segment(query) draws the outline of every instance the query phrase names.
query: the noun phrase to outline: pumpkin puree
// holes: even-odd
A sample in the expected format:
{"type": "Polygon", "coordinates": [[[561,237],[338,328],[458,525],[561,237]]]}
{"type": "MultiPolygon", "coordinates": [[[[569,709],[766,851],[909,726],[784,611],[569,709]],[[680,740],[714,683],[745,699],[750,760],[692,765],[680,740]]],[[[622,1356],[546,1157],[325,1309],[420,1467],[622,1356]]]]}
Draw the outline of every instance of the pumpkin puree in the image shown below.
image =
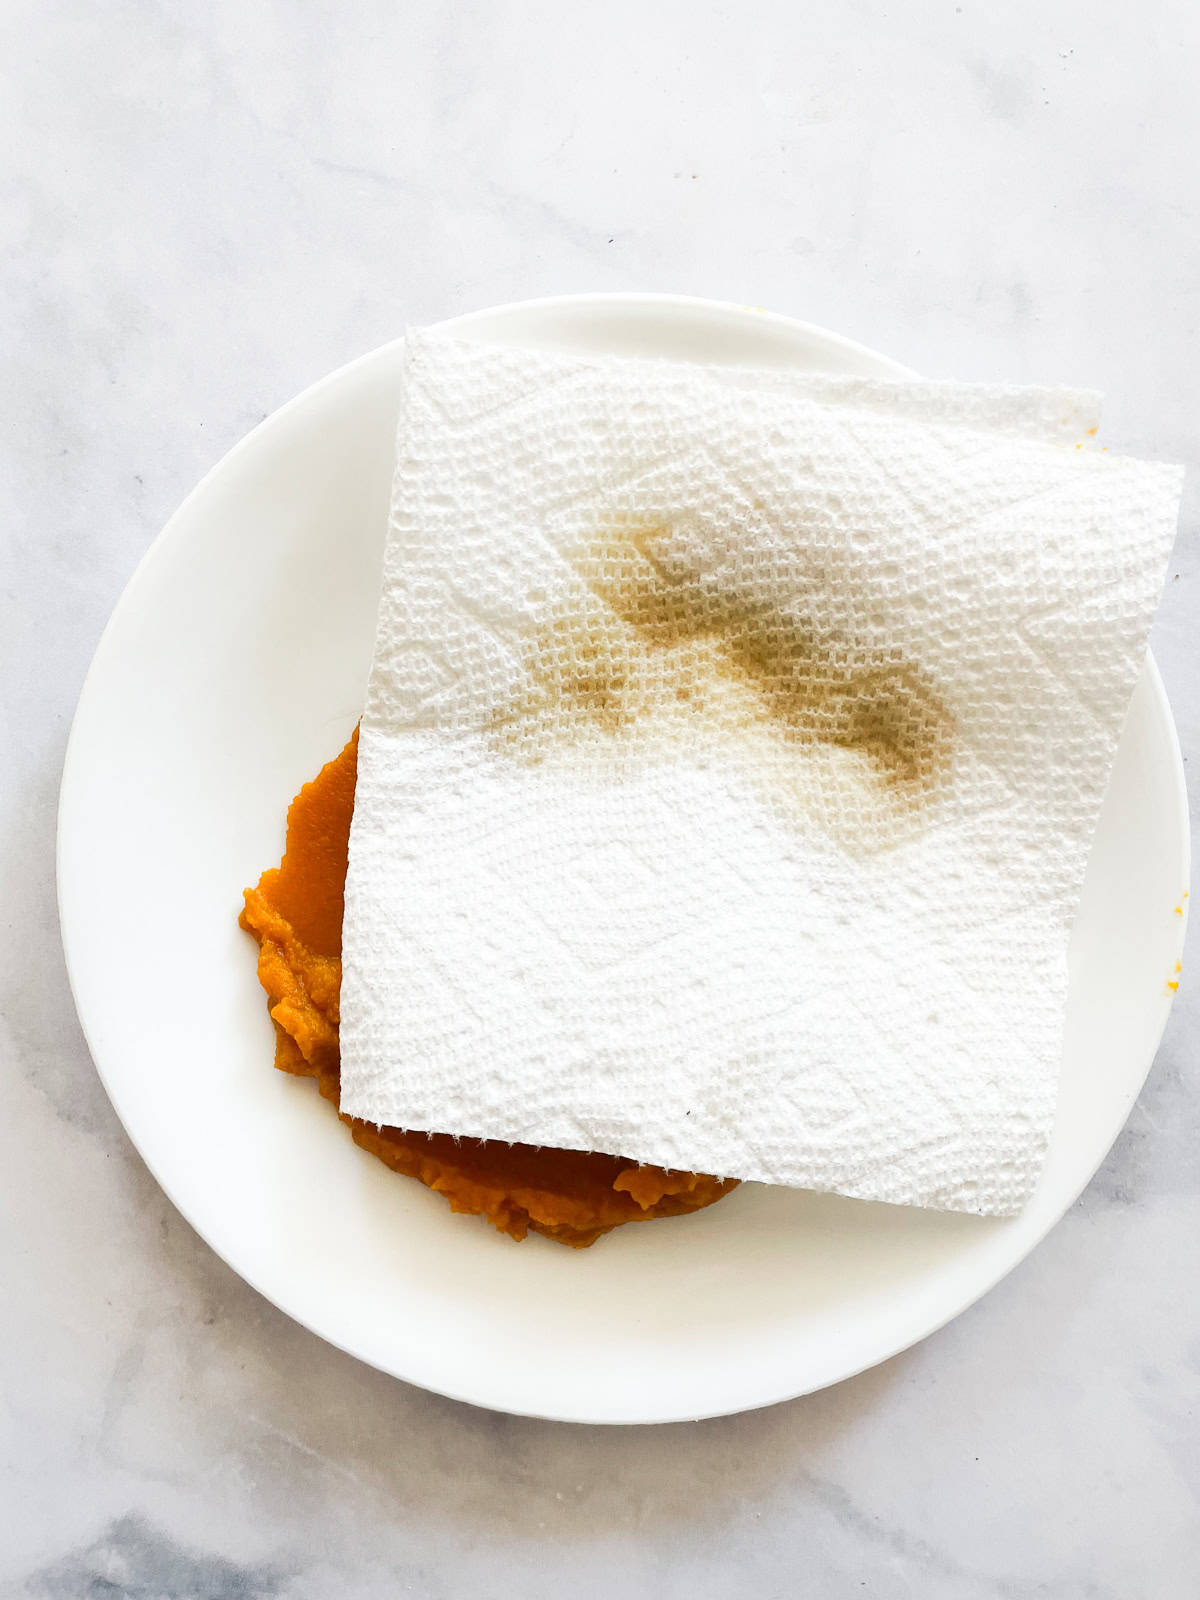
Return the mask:
{"type": "MultiPolygon", "coordinates": [[[[519,1241],[531,1230],[577,1248],[587,1247],[603,1234],[626,1222],[685,1214],[718,1201],[735,1186],[735,1181],[638,1165],[610,1155],[413,1132],[351,1118],[338,1111],[356,1142],[395,1171],[413,1177],[446,1197],[453,1211],[481,1215],[500,1231],[519,1241]]],[[[339,1105],[339,1010],[341,937],[348,839],[355,794],[358,730],[342,752],[299,792],[288,812],[285,852],[280,866],[264,872],[256,888],[246,890],[240,924],[259,941],[258,977],[267,994],[276,1037],[275,1066],[285,1072],[317,1079],[322,1096],[339,1105]]]]}

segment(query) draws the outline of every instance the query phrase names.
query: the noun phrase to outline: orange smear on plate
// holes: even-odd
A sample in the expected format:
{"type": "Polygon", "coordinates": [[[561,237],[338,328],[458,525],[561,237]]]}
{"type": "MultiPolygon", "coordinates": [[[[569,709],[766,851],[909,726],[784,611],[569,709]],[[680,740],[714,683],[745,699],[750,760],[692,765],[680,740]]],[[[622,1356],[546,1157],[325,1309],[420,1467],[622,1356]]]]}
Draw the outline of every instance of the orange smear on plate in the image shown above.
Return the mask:
{"type": "MultiPolygon", "coordinates": [[[[623,1223],[684,1214],[714,1203],[736,1186],[736,1181],[642,1166],[611,1155],[413,1132],[354,1119],[338,1111],[357,1143],[395,1171],[414,1178],[445,1197],[454,1211],[480,1215],[517,1241],[534,1231],[580,1249],[623,1223]]],[[[316,1078],[322,1095],[338,1106],[341,938],[348,841],[356,785],[358,730],[347,745],[296,797],[289,809],[285,852],[279,867],[265,871],[255,888],[246,890],[240,924],[259,941],[258,970],[276,1032],[275,1066],[284,1072],[316,1078]]]]}

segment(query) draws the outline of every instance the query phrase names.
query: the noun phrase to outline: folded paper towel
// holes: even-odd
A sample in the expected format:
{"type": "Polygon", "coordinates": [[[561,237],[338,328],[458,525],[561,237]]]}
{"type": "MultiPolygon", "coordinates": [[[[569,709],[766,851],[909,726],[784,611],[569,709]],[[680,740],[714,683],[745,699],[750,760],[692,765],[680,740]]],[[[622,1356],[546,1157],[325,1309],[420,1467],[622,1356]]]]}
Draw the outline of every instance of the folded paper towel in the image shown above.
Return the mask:
{"type": "Polygon", "coordinates": [[[1113,457],[1091,446],[1096,398],[1067,392],[857,379],[482,347],[419,331],[408,337],[395,480],[376,646],[363,722],[343,935],[342,1109],[403,1127],[616,1153],[655,1164],[899,1202],[1001,1214],[1019,1209],[1037,1180],[1053,1119],[1066,996],[1066,951],[1089,848],[1172,540],[1180,483],[1177,469],[1113,457]]]}

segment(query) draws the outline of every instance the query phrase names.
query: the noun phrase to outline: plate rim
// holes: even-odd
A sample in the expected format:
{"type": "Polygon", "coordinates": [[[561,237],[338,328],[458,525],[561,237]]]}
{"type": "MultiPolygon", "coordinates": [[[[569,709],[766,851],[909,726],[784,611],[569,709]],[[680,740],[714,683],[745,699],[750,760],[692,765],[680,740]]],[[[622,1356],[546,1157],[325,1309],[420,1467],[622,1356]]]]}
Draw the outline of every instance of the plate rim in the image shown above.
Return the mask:
{"type": "MultiPolygon", "coordinates": [[[[83,724],[121,615],[152,568],[171,550],[195,503],[206,493],[211,481],[253,448],[261,434],[365,368],[397,352],[405,340],[403,334],[351,359],[313,381],[262,419],[209,466],[164,523],[134,567],[99,636],[79,692],[64,753],[56,816],[55,855],[56,905],[69,990],[93,1065],[127,1137],[159,1187],[189,1226],[234,1273],[278,1309],[326,1343],[388,1375],[464,1403],[545,1420],[604,1426],[650,1425],[735,1414],[785,1402],[854,1377],[920,1343],[979,1302],[1039,1246],[1092,1181],[1113,1146],[1107,1144],[1092,1167],[1012,1260],[1004,1253],[981,1287],[973,1285],[946,1310],[939,1308],[913,1332],[903,1331],[898,1342],[826,1383],[804,1384],[753,1401],[657,1415],[596,1415],[500,1406],[450,1385],[415,1378],[323,1330],[231,1260],[212,1240],[131,1130],[122,1102],[124,1097],[111,1078],[79,999],[64,864],[71,795],[83,724]]],[[[615,291],[536,297],[468,311],[435,325],[444,332],[467,330],[500,314],[518,316],[593,307],[675,309],[761,321],[887,368],[898,378],[917,376],[911,369],[866,345],[813,322],[727,300],[659,292],[615,291]]],[[[1182,879],[1190,882],[1192,857],[1187,787],[1180,741],[1163,679],[1152,651],[1147,647],[1144,666],[1155,717],[1166,739],[1173,802],[1181,845],[1182,879]]],[[[1144,1067],[1128,1096],[1115,1138],[1124,1126],[1153,1066],[1172,1009],[1164,1003],[1144,1067]]],[[[1186,932],[1189,907],[1184,901],[1178,935],[1180,947],[1186,932]]]]}

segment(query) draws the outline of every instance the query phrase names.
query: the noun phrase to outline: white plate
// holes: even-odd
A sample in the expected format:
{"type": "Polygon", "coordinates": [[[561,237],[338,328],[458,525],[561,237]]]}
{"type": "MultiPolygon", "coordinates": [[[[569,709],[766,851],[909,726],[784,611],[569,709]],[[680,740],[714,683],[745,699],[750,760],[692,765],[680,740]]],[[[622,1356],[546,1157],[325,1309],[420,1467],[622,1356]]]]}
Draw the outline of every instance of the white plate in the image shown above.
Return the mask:
{"type": "MultiPolygon", "coordinates": [[[[335,372],[263,423],[211,472],[177,512],[136,573],[102,638],[75,717],[60,799],[59,886],[64,945],[79,1012],[102,1079],[128,1132],[174,1203],[229,1264],[291,1316],[367,1362],[436,1391],[507,1411],[598,1422],[649,1422],[730,1413],[833,1383],[910,1345],[971,1304],[1030,1251],[1087,1183],[1129,1112],[1160,1038],[1183,934],[1188,842],[1181,760],[1162,685],[1149,659],[1136,691],[1090,865],[1076,936],[1059,1122],[1042,1186],[1020,1218],[991,1222],[748,1185],[696,1216],[625,1228],[582,1253],[534,1237],[519,1247],[358,1150],[311,1085],[271,1070],[273,1042],[250,939],[234,925],[242,888],[279,857],[287,801],[343,743],[358,717],[369,660],[393,452],[399,343],[335,372]]],[[[464,336],[497,341],[896,375],[894,363],[808,325],[735,307],[669,297],[597,296],[511,306],[458,321],[464,336]]]]}

